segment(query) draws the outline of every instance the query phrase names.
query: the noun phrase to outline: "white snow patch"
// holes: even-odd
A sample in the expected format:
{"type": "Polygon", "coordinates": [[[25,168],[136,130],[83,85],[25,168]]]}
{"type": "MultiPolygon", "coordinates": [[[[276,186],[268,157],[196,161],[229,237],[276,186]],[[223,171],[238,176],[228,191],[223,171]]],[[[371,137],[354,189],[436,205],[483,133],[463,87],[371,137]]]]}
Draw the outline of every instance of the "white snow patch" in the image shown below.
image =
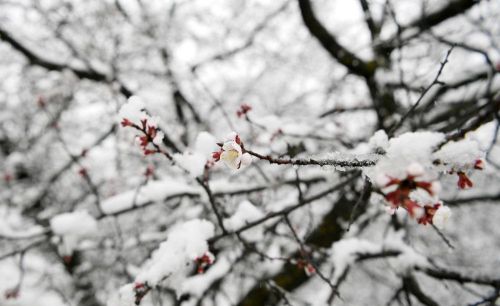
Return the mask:
{"type": "Polygon", "coordinates": [[[376,244],[366,240],[362,240],[357,238],[347,238],[349,239],[344,239],[333,244],[331,250],[332,261],[335,269],[333,275],[331,279],[333,284],[336,284],[345,271],[350,265],[354,263],[358,256],[358,254],[370,253],[378,253],[382,251],[381,245],[376,244]]]}
{"type": "Polygon", "coordinates": [[[50,227],[54,234],[61,237],[62,242],[59,246],[59,252],[64,256],[70,256],[76,248],[81,240],[96,234],[98,226],[96,219],[86,211],[78,211],[76,212],[64,213],[53,217],[50,221],[50,227]]]}
{"type": "Polygon", "coordinates": [[[161,201],[168,197],[177,195],[188,194],[198,194],[200,189],[191,186],[177,179],[167,178],[162,180],[149,182],[148,184],[140,189],[138,195],[136,189],[125,192],[104,200],[101,204],[102,211],[106,214],[113,214],[137,206],[141,206],[149,202],[161,201]]]}
{"type": "Polygon", "coordinates": [[[91,235],[97,232],[97,220],[86,211],[77,211],[75,212],[65,213],[54,216],[50,221],[50,226],[54,234],[61,236],[84,236],[91,235]]]}
{"type": "Polygon", "coordinates": [[[197,152],[186,152],[181,154],[179,153],[173,155],[175,162],[183,169],[189,172],[192,177],[197,177],[203,174],[207,158],[201,154],[197,152]]]}
{"type": "MultiPolygon", "coordinates": [[[[264,213],[249,201],[242,201],[239,205],[235,213],[231,217],[224,220],[224,224],[227,229],[233,231],[238,229],[253,221],[257,220],[263,217],[264,213]]],[[[242,233],[242,237],[247,240],[254,242],[259,241],[263,239],[263,229],[260,227],[256,227],[246,231],[242,233]]]]}
{"type": "Polygon", "coordinates": [[[484,154],[479,147],[479,143],[472,140],[467,139],[457,142],[451,142],[442,147],[439,151],[434,154],[434,157],[445,163],[446,170],[464,171],[473,168],[474,164],[476,160],[482,158],[484,154]]]}
{"type": "Polygon", "coordinates": [[[135,124],[139,124],[141,120],[146,119],[149,117],[144,111],[145,107],[144,101],[140,97],[136,96],[131,96],[128,100],[120,109],[118,116],[118,120],[120,123],[123,119],[127,119],[135,124]]]}
{"type": "Polygon", "coordinates": [[[182,290],[182,283],[186,276],[192,268],[192,264],[196,258],[201,257],[208,252],[208,248],[207,239],[211,238],[214,234],[214,225],[210,222],[205,220],[195,219],[178,225],[173,228],[169,234],[167,240],[161,243],[158,249],[153,253],[152,257],[141,269],[141,271],[136,278],[136,283],[147,283],[148,286],[155,286],[160,283],[173,289],[179,294],[182,290]]]}

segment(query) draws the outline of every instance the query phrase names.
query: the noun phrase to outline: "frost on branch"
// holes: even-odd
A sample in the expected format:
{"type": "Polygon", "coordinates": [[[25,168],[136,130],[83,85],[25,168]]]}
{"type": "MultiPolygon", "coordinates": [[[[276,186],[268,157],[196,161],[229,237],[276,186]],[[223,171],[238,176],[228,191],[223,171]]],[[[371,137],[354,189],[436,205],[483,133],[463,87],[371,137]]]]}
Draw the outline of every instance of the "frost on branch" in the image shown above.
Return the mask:
{"type": "Polygon", "coordinates": [[[60,254],[64,256],[71,256],[81,240],[84,238],[91,236],[97,233],[97,220],[86,211],[76,211],[78,212],[65,213],[54,216],[50,221],[50,226],[53,233],[63,239],[59,249],[60,254]]]}
{"type": "Polygon", "coordinates": [[[250,165],[252,161],[251,154],[244,152],[244,147],[239,135],[235,132],[231,132],[224,140],[224,141],[220,146],[220,150],[213,153],[213,157],[216,162],[222,160],[228,167],[232,169],[237,170],[243,167],[250,165]]]}
{"type": "MultiPolygon", "coordinates": [[[[401,207],[405,209],[411,217],[415,218],[422,225],[438,223],[437,227],[442,228],[451,215],[449,208],[443,205],[438,196],[440,189],[438,178],[440,173],[457,174],[459,178],[458,185],[461,189],[472,186],[472,182],[466,174],[473,170],[481,170],[484,166],[482,159],[482,154],[477,143],[468,139],[458,142],[451,142],[439,148],[445,140],[445,134],[433,132],[415,132],[413,133],[406,133],[389,140],[385,154],[373,168],[364,169],[364,173],[374,182],[389,205],[389,212],[393,213],[397,208],[401,207]]],[[[385,142],[381,132],[377,132],[370,142],[373,147],[383,147],[385,142]]]]}
{"type": "MultiPolygon", "coordinates": [[[[183,283],[187,275],[191,273],[194,269],[198,269],[201,260],[204,264],[203,268],[212,263],[214,259],[208,249],[207,240],[214,235],[214,228],[213,224],[205,220],[194,219],[178,225],[173,228],[169,234],[167,240],[161,243],[158,249],[154,252],[152,256],[140,270],[133,285],[132,283],[121,288],[117,296],[113,297],[111,301],[123,301],[122,296],[129,300],[133,299],[137,305],[144,295],[151,289],[159,285],[167,287],[176,291],[179,295],[182,289],[183,283]]],[[[121,305],[117,304],[108,303],[108,305],[121,305]]]]}

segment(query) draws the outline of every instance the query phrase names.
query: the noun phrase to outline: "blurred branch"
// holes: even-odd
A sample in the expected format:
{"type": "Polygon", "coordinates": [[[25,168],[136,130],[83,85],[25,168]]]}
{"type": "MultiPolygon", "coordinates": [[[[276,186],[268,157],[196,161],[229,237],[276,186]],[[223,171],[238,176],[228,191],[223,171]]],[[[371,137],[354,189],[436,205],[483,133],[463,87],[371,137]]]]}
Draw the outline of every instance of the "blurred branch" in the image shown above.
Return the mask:
{"type": "Polygon", "coordinates": [[[401,27],[400,33],[399,33],[387,40],[380,43],[380,46],[388,52],[397,47],[399,38],[405,43],[411,39],[419,36],[427,30],[451,18],[464,13],[482,0],[451,0],[444,6],[438,10],[423,16],[406,25],[401,27]]]}
{"type": "Polygon", "coordinates": [[[321,44],[328,52],[328,53],[351,72],[357,75],[367,78],[371,78],[375,72],[376,66],[376,62],[365,62],[354,54],[338,43],[336,39],[318,20],[313,11],[310,0],[298,0],[302,18],[309,31],[321,44]]]}
{"type": "Polygon", "coordinates": [[[359,0],[360,5],[361,5],[366,23],[371,35],[372,40],[373,40],[377,39],[380,32],[380,25],[375,22],[369,6],[369,4],[367,0],[359,0]]]}
{"type": "Polygon", "coordinates": [[[401,127],[405,120],[413,113],[427,93],[433,86],[438,84],[442,84],[443,83],[439,81],[439,78],[445,66],[448,62],[448,59],[453,49],[453,45],[447,52],[445,57],[439,68],[437,73],[435,77],[431,83],[426,87],[420,96],[417,100],[403,116],[389,131],[388,134],[390,136],[394,135],[394,134],[400,126],[401,127]]]}
{"type": "MultiPolygon", "coordinates": [[[[79,78],[92,80],[92,81],[108,83],[112,82],[107,75],[93,70],[81,69],[65,64],[50,61],[45,59],[28,48],[16,39],[5,30],[0,27],[0,39],[12,46],[16,50],[25,56],[30,64],[42,67],[48,70],[59,71],[63,71],[68,70],[74,73],[79,78]]],[[[123,84],[119,83],[119,91],[127,98],[131,96],[132,92],[123,84]]]]}

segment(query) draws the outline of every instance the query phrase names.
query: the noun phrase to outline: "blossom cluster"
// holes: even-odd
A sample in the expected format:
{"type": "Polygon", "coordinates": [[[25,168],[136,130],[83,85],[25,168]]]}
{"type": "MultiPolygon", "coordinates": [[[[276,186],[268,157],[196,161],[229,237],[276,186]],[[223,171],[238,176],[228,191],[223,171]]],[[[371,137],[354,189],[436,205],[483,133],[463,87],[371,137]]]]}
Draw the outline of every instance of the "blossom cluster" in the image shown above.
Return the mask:
{"type": "Polygon", "coordinates": [[[439,229],[443,227],[450,214],[449,208],[445,207],[442,203],[437,200],[437,193],[439,192],[440,186],[437,181],[427,181],[418,179],[424,174],[424,170],[421,165],[415,163],[408,166],[406,177],[402,178],[387,177],[387,182],[383,184],[382,190],[385,199],[390,205],[388,211],[392,214],[400,207],[405,208],[410,216],[416,219],[419,224],[435,224],[439,229]],[[424,192],[428,197],[434,201],[429,204],[419,204],[412,196],[412,192],[424,192]],[[436,223],[434,218],[437,214],[439,216],[436,223]],[[383,191],[388,189],[392,190],[385,192],[383,191]],[[444,212],[446,215],[442,215],[444,212]]]}
{"type": "Polygon", "coordinates": [[[451,210],[440,201],[438,195],[440,188],[437,178],[442,174],[456,174],[458,178],[457,186],[461,189],[472,188],[473,183],[469,176],[474,170],[482,170],[485,165],[477,142],[467,139],[456,142],[447,142],[445,135],[441,133],[431,132],[420,132],[406,133],[389,140],[384,132],[377,132],[370,142],[374,148],[378,148],[385,152],[374,167],[365,170],[365,174],[374,180],[385,200],[389,205],[387,209],[392,215],[400,206],[407,211],[409,216],[415,219],[418,223],[424,225],[431,224],[442,229],[451,214],[451,210]]]}
{"type": "Polygon", "coordinates": [[[141,135],[137,135],[139,144],[145,155],[155,154],[159,152],[158,146],[162,143],[164,136],[163,132],[160,131],[158,127],[158,119],[150,116],[145,112],[145,107],[143,102],[138,96],[132,96],[127,103],[122,106],[119,113],[120,123],[122,127],[131,127],[141,132],[141,135]]]}

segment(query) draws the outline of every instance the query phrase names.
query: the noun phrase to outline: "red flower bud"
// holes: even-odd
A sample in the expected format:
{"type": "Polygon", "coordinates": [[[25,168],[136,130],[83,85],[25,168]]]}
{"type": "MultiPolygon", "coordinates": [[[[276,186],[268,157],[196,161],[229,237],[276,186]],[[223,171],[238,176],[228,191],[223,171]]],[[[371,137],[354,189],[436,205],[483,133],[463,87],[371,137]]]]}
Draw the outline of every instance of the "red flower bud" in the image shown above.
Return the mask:
{"type": "Polygon", "coordinates": [[[9,289],[4,292],[5,299],[17,299],[19,296],[19,288],[17,285],[15,288],[9,289]]]}
{"type": "Polygon", "coordinates": [[[456,173],[458,174],[459,179],[457,183],[457,184],[460,189],[465,189],[473,187],[473,183],[472,182],[464,172],[460,171],[456,173]]]}
{"type": "Polygon", "coordinates": [[[479,170],[483,170],[485,165],[484,166],[484,161],[481,159],[477,159],[474,164],[474,169],[479,170]]]}
{"type": "Polygon", "coordinates": [[[122,127],[133,126],[133,123],[129,120],[125,118],[123,118],[121,122],[121,125],[122,127]]]}
{"type": "Polygon", "coordinates": [[[46,103],[44,98],[42,97],[44,96],[39,96],[37,100],[37,103],[38,107],[43,108],[45,108],[46,107],[46,103]]]}
{"type": "Polygon", "coordinates": [[[72,258],[73,259],[71,255],[66,255],[62,257],[63,260],[66,265],[68,265],[72,262],[72,258]]]}
{"type": "Polygon", "coordinates": [[[252,108],[250,105],[246,104],[242,104],[240,107],[240,108],[236,113],[239,118],[248,113],[252,108]]]}
{"type": "Polygon", "coordinates": [[[212,157],[216,162],[219,161],[222,153],[221,151],[216,151],[218,152],[213,152],[212,155],[212,157]]]}
{"type": "Polygon", "coordinates": [[[86,169],[82,167],[83,168],[80,168],[78,172],[81,177],[86,177],[88,174],[86,169]]]}
{"type": "Polygon", "coordinates": [[[149,177],[153,175],[154,174],[154,170],[153,166],[149,165],[146,169],[145,174],[143,174],[147,177],[149,177]]]}
{"type": "Polygon", "coordinates": [[[144,155],[151,155],[157,153],[157,152],[156,150],[144,149],[144,155]]]}
{"type": "Polygon", "coordinates": [[[419,224],[427,225],[428,224],[432,224],[432,221],[435,214],[441,205],[442,204],[437,203],[432,206],[424,206],[424,215],[417,220],[419,224]]]}

